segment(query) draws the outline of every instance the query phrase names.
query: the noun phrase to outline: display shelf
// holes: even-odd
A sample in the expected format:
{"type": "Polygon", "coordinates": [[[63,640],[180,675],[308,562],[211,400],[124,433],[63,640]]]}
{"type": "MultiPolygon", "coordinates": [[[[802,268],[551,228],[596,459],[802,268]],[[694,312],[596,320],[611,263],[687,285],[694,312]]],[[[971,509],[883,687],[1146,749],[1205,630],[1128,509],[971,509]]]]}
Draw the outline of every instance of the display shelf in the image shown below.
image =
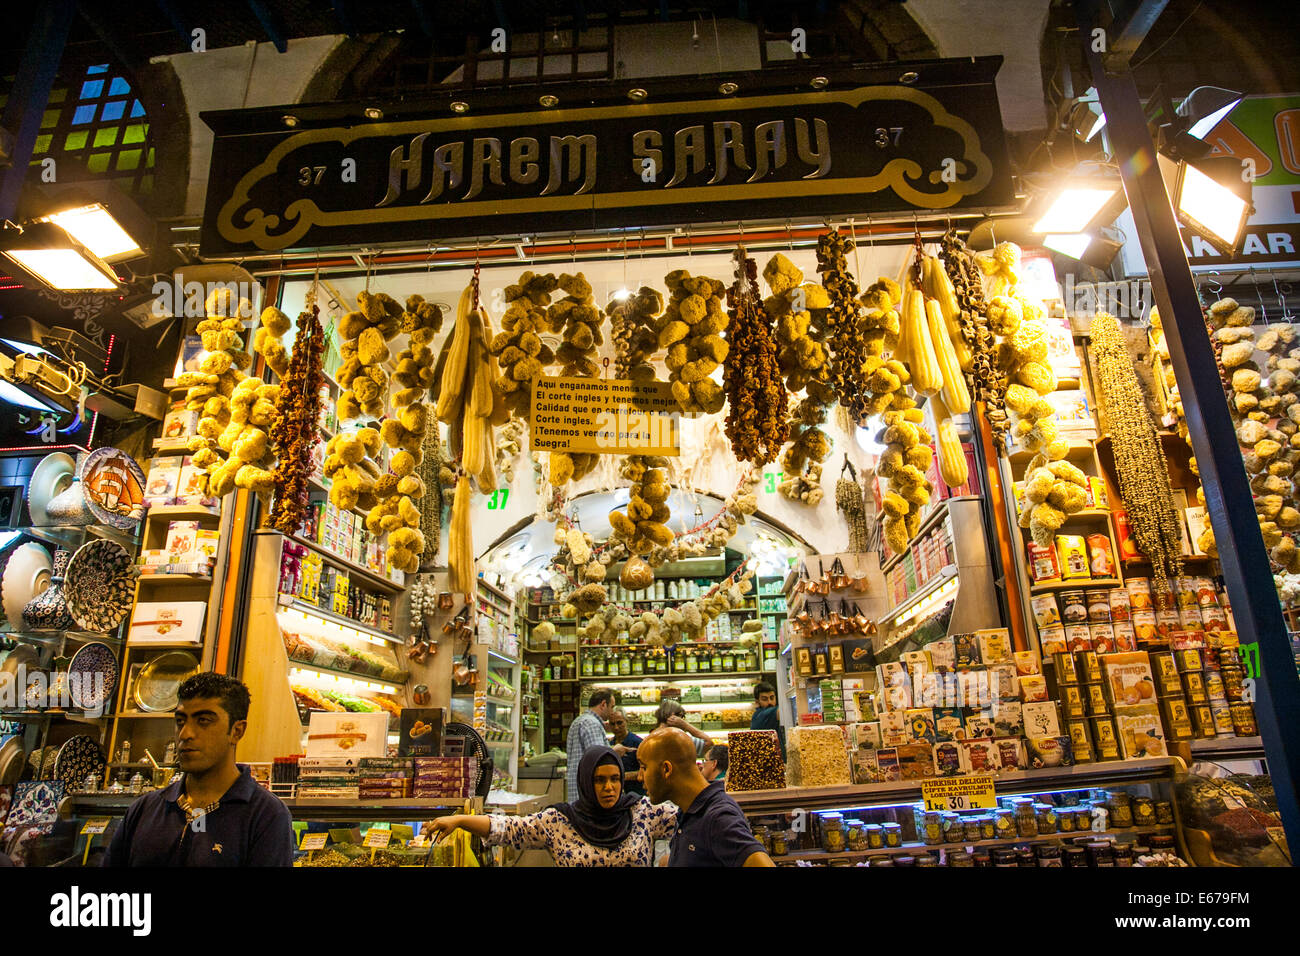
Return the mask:
{"type": "MultiPolygon", "coordinates": [[[[1080,438],[1071,438],[1069,442],[1069,447],[1065,457],[1067,459],[1087,457],[1093,453],[1093,441],[1080,438]]],[[[1009,449],[1006,458],[1013,466],[1020,467],[1028,464],[1038,452],[1025,449],[1009,449]]]]}
{"type": "Polygon", "coordinates": [[[167,572],[155,573],[147,573],[142,571],[137,577],[137,584],[152,584],[162,582],[179,583],[183,582],[189,584],[197,583],[212,584],[213,576],[193,573],[171,573],[167,572]]]}
{"type": "Polygon", "coordinates": [[[1098,839],[1104,837],[1119,837],[1127,834],[1136,836],[1172,832],[1175,828],[1173,824],[1165,824],[1139,827],[1115,828],[1099,831],[1068,831],[1025,837],[971,841],[958,841],[933,845],[917,842],[907,843],[897,847],[885,847],[863,850],[846,850],[838,852],[830,852],[823,849],[802,850],[771,858],[774,862],[817,861],[831,861],[837,859],[859,859],[883,854],[896,855],[919,855],[943,850],[947,853],[963,852],[966,848],[1013,847],[1049,842],[1069,843],[1074,839],[1098,839]]]}
{"type": "Polygon", "coordinates": [[[127,640],[127,646],[134,653],[138,653],[151,650],[172,650],[183,649],[198,652],[202,651],[202,644],[198,642],[184,642],[146,641],[134,642],[127,640]]]}
{"type": "Polygon", "coordinates": [[[133,552],[139,544],[139,534],[131,535],[117,529],[97,524],[88,525],[42,526],[31,526],[13,529],[27,536],[50,543],[74,549],[83,543],[85,534],[112,541],[133,552]]]}
{"type": "Polygon", "coordinates": [[[162,712],[127,711],[108,715],[114,719],[174,719],[175,715],[172,711],[162,712]]]}
{"type": "Polygon", "coordinates": [[[881,566],[882,573],[887,573],[897,564],[906,557],[918,540],[924,537],[939,524],[950,512],[950,502],[973,500],[979,500],[979,496],[959,496],[942,500],[931,509],[919,526],[916,534],[909,540],[906,548],[883,562],[881,566]]]}
{"type": "Polygon", "coordinates": [[[1061,590],[1119,586],[1122,582],[1117,578],[1089,578],[1066,581],[1040,583],[1031,585],[1030,590],[1033,594],[1046,593],[1061,590]]]}
{"type": "MultiPolygon", "coordinates": [[[[1012,771],[993,777],[998,795],[1088,789],[1110,785],[1136,784],[1162,778],[1172,780],[1175,774],[1183,772],[1183,763],[1179,758],[1166,756],[1084,764],[1058,768],[1012,771]]],[[[729,793],[747,814],[777,812],[784,807],[796,806],[809,810],[873,805],[880,806],[909,805],[920,801],[922,779],[904,781],[820,787],[791,787],[769,790],[737,791],[729,793]]]]}
{"type": "Polygon", "coordinates": [[[581,678],[580,682],[597,684],[604,683],[620,683],[637,682],[649,684],[661,683],[668,684],[684,681],[706,681],[757,678],[769,675],[774,672],[762,671],[693,673],[654,675],[628,675],[596,677],[592,676],[581,678]]]}
{"type": "MultiPolygon", "coordinates": [[[[1181,555],[1181,562],[1186,563],[1208,564],[1214,562],[1216,559],[1208,555],[1181,555]]],[[[1139,557],[1135,558],[1126,558],[1122,560],[1123,567],[1151,567],[1151,562],[1149,558],[1145,557],[1139,557]]]]}
{"type": "Polygon", "coordinates": [[[485,698],[491,702],[512,706],[513,706],[519,702],[514,698],[510,698],[489,694],[485,694],[485,698]]]}
{"type": "MultiPolygon", "coordinates": [[[[312,819],[360,820],[366,822],[379,822],[391,819],[399,822],[425,818],[432,811],[458,813],[470,808],[481,809],[482,801],[477,797],[453,800],[443,798],[421,799],[406,797],[388,799],[376,798],[342,800],[335,798],[312,798],[290,797],[280,800],[290,811],[309,811],[312,819]],[[371,811],[379,813],[378,817],[370,818],[365,815],[371,811]]],[[[123,813],[140,797],[129,793],[117,794],[70,794],[75,808],[99,812],[123,813]]]]}
{"type": "MultiPolygon", "coordinates": [[[[704,596],[703,592],[695,598],[684,597],[672,599],[629,599],[617,601],[606,601],[605,606],[612,605],[618,607],[628,605],[651,604],[669,604],[673,605],[691,602],[704,596]]],[[[569,602],[563,601],[551,601],[549,602],[529,602],[528,607],[541,607],[562,606],[569,602]]],[[[751,600],[747,600],[740,608],[731,609],[731,613],[744,610],[753,610],[757,607],[751,600]]]]}
{"type": "Polygon", "coordinates": [[[0,631],[0,638],[9,638],[21,641],[43,644],[56,644],[68,639],[84,643],[101,642],[112,645],[123,644],[124,638],[120,636],[114,636],[98,632],[74,630],[57,630],[36,629],[29,631],[0,631]]]}
{"type": "Polygon", "coordinates": [[[481,576],[476,579],[478,585],[486,589],[494,596],[499,598],[508,604],[513,604],[515,600],[505,592],[499,588],[486,582],[481,576]]]}
{"type": "Polygon", "coordinates": [[[210,519],[219,520],[221,516],[220,508],[213,509],[197,505],[161,505],[148,507],[147,517],[159,518],[164,517],[171,519],[194,519],[201,520],[210,519]]]}
{"type": "Polygon", "coordinates": [[[939,590],[950,581],[958,579],[960,569],[955,565],[948,565],[933,578],[915,592],[902,604],[889,610],[878,622],[878,627],[882,632],[888,629],[886,625],[894,619],[904,615],[927,598],[939,590]]]}
{"type": "MultiPolygon", "coordinates": [[[[16,723],[29,723],[62,720],[91,723],[115,715],[101,714],[97,716],[91,716],[88,712],[72,710],[58,710],[48,709],[36,711],[10,710],[0,710],[0,719],[16,723]]],[[[164,716],[172,717],[171,713],[164,716]]]]}
{"type": "Polygon", "coordinates": [[[511,666],[518,666],[519,662],[517,659],[509,657],[497,650],[493,649],[488,649],[488,656],[500,662],[503,662],[511,666]]]}
{"type": "Polygon", "coordinates": [[[404,684],[406,681],[400,681],[349,670],[328,667],[305,662],[290,658],[290,669],[308,671],[331,677],[337,676],[348,678],[355,683],[370,685],[383,685],[379,687],[368,687],[362,689],[371,690],[377,693],[394,694],[400,690],[393,684],[404,684]]]}
{"type": "MultiPolygon", "coordinates": [[[[734,645],[744,643],[740,640],[722,639],[721,640],[689,642],[680,641],[671,648],[663,648],[665,649],[709,647],[720,645],[734,645]]],[[[651,645],[643,643],[628,643],[624,644],[578,644],[578,650],[609,648],[614,649],[633,649],[657,646],[662,647],[662,645],[651,645]]],[[[764,643],[772,643],[770,640],[764,643]]],[[[756,637],[758,632],[754,632],[756,637]]]]}
{"type": "Polygon", "coordinates": [[[1208,760],[1216,758],[1227,759],[1262,759],[1266,756],[1261,736],[1252,737],[1232,737],[1196,740],[1191,742],[1190,749],[1193,756],[1208,760]]]}
{"type": "Polygon", "coordinates": [[[536,682],[542,684],[560,684],[581,683],[582,681],[578,678],[566,678],[562,679],[542,679],[536,682]]]}
{"type": "Polygon", "coordinates": [[[401,639],[390,633],[304,601],[291,595],[280,594],[278,601],[280,607],[301,612],[328,622],[337,623],[390,643],[400,645],[404,643],[401,639]]]}
{"type": "MultiPolygon", "coordinates": [[[[285,539],[308,548],[321,556],[323,560],[354,575],[361,580],[390,593],[395,593],[403,589],[403,585],[393,581],[377,572],[342,557],[326,549],[320,544],[295,534],[282,535],[285,539]]],[[[272,529],[260,529],[254,534],[276,535],[281,533],[272,529]]]]}

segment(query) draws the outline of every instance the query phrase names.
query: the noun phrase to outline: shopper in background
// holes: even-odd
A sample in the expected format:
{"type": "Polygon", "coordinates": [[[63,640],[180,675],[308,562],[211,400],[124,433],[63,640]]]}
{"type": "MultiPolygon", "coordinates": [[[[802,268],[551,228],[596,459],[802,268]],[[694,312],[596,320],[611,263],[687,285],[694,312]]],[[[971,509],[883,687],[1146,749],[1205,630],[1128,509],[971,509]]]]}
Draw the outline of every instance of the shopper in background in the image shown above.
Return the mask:
{"type": "Polygon", "coordinates": [[[708,749],[714,745],[713,739],[706,733],[696,728],[685,719],[686,711],[680,702],[672,698],[662,700],[656,711],[656,725],[654,730],[666,727],[682,730],[692,738],[697,757],[702,757],[708,749]]]}
{"type": "Polygon", "coordinates": [[[675,867],[711,867],[774,866],[773,862],[754,837],[744,814],[719,782],[709,783],[697,768],[691,738],[685,731],[674,727],[663,727],[649,734],[638,749],[638,758],[649,799],[658,805],[668,800],[682,809],[677,813],[677,827],[671,841],[668,865],[675,867]]]}
{"type": "Polygon", "coordinates": [[[548,849],[558,866],[650,866],[655,840],[670,836],[676,825],[676,809],[668,804],[654,805],[647,797],[635,795],[624,790],[622,760],[612,749],[604,745],[588,749],[577,766],[579,797],[575,802],[554,805],[536,814],[520,817],[499,815],[452,815],[433,820],[431,829],[444,834],[459,827],[484,838],[490,845],[507,845],[519,849],[548,849]]]}
{"type": "Polygon", "coordinates": [[[584,754],[589,748],[607,746],[606,725],[614,706],[613,693],[607,689],[598,689],[592,692],[588,700],[588,710],[579,716],[571,723],[566,740],[567,763],[566,770],[566,801],[572,804],[579,800],[578,777],[578,768],[584,754]]]}
{"type": "Polygon", "coordinates": [[[702,762],[701,772],[706,781],[713,782],[725,783],[725,777],[728,767],[728,747],[724,744],[718,744],[708,749],[702,762]]]}
{"type": "Polygon", "coordinates": [[[778,735],[782,756],[786,758],[786,747],[784,729],[780,722],[776,689],[770,682],[760,681],[754,687],[753,691],[756,704],[755,710],[751,718],[750,730],[775,730],[778,735]]]}
{"type": "Polygon", "coordinates": [[[617,707],[612,710],[609,725],[613,735],[614,750],[620,753],[624,770],[624,788],[636,794],[644,795],[645,791],[640,779],[638,763],[636,757],[636,750],[642,741],[641,737],[628,731],[626,716],[622,709],[617,707]],[[619,747],[626,748],[620,752],[619,747]]]}
{"type": "Polygon", "coordinates": [[[235,764],[236,746],[246,731],[250,697],[247,686],[231,676],[202,672],[185,680],[179,687],[175,719],[179,764],[184,776],[165,788],[146,794],[132,804],[116,831],[104,860],[106,866],[291,866],[295,845],[290,813],[281,801],[254,781],[246,765],[235,764]]]}

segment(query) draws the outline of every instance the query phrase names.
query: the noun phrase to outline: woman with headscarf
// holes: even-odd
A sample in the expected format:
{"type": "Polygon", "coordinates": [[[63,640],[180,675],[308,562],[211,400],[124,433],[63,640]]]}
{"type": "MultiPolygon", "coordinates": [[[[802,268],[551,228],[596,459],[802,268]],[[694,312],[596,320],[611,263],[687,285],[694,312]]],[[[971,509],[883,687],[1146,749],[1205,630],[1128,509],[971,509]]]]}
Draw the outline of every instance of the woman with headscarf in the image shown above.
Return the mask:
{"type": "Polygon", "coordinates": [[[450,815],[433,820],[432,829],[445,834],[459,827],[483,838],[490,845],[506,845],[519,849],[549,849],[557,866],[651,866],[655,840],[670,838],[676,826],[677,808],[668,803],[652,804],[648,798],[626,792],[623,787],[623,767],[619,756],[609,747],[597,746],[585,750],[578,769],[579,800],[555,805],[535,814],[519,817],[496,815],[450,815]]]}

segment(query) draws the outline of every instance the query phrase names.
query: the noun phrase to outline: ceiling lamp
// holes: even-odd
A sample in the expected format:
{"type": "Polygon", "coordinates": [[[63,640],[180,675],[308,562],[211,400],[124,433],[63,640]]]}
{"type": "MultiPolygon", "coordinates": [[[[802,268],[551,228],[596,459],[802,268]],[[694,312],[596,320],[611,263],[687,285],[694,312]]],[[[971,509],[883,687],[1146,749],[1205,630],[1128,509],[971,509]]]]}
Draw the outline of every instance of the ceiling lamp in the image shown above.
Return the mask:
{"type": "Polygon", "coordinates": [[[1108,267],[1121,247],[1121,243],[1101,232],[1093,233],[1049,234],[1042,237],[1041,244],[1045,247],[1098,269],[1104,269],[1108,267]]]}
{"type": "Polygon", "coordinates": [[[42,217],[37,221],[52,223],[62,228],[73,238],[104,262],[114,262],[137,257],[145,254],[139,244],[109,211],[103,203],[96,202],[65,209],[42,217]]]}
{"type": "Polygon", "coordinates": [[[1240,162],[1233,157],[1207,158],[1195,162],[1179,161],[1161,154],[1159,161],[1174,210],[1180,222],[1199,235],[1224,256],[1234,256],[1245,234],[1246,223],[1253,210],[1251,184],[1243,179],[1240,162]]]}
{"type": "Polygon", "coordinates": [[[1193,90],[1177,108],[1176,113],[1188,120],[1187,132],[1194,137],[1202,140],[1245,98],[1242,93],[1211,86],[1202,86],[1193,90]]]}
{"type": "Polygon", "coordinates": [[[6,230],[0,245],[0,252],[26,273],[54,289],[62,291],[118,291],[122,286],[113,270],[106,262],[60,227],[51,222],[37,222],[25,227],[12,227],[6,230]]]}
{"type": "Polygon", "coordinates": [[[1066,234],[1086,232],[1097,226],[1109,224],[1122,210],[1126,201],[1119,180],[1115,178],[1093,177],[1071,177],[1049,197],[1040,216],[1031,229],[1035,234],[1066,234]]]}

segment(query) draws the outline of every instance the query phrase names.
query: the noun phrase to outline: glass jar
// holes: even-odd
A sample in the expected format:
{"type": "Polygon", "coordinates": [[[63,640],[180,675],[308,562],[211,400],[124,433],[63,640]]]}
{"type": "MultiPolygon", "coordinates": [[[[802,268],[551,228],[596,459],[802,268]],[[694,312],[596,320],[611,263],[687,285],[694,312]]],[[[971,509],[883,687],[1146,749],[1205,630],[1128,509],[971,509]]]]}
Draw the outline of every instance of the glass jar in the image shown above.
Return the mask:
{"type": "Polygon", "coordinates": [[[883,827],[879,824],[867,824],[864,828],[868,849],[880,849],[884,847],[884,836],[883,827]]]}
{"type": "Polygon", "coordinates": [[[633,675],[644,675],[646,671],[644,655],[640,652],[633,652],[631,666],[633,675]]]}
{"type": "Polygon", "coordinates": [[[997,838],[997,834],[995,817],[990,814],[983,814],[978,819],[981,837],[982,840],[992,840],[997,838]]]}
{"type": "Polygon", "coordinates": [[[964,837],[964,828],[960,817],[957,813],[949,811],[942,813],[941,818],[944,843],[959,843],[964,837]]]}
{"type": "Polygon", "coordinates": [[[896,823],[886,823],[882,825],[885,846],[892,848],[901,847],[902,843],[901,826],[896,823]]]}
{"type": "Polygon", "coordinates": [[[991,868],[993,865],[991,855],[987,850],[978,850],[971,854],[972,866],[979,868],[991,868]]]}
{"type": "Polygon", "coordinates": [[[1155,825],[1156,821],[1154,801],[1146,797],[1137,797],[1132,800],[1132,818],[1135,826],[1143,827],[1155,825]]]}
{"type": "Polygon", "coordinates": [[[1039,835],[1056,833],[1058,828],[1058,815],[1053,805],[1040,803],[1034,805],[1036,823],[1039,835]]]}
{"type": "Polygon", "coordinates": [[[967,852],[963,849],[957,849],[946,853],[946,862],[949,867],[962,867],[967,868],[975,866],[973,854],[967,852]]]}
{"type": "Polygon", "coordinates": [[[736,656],[733,652],[729,651],[723,654],[722,661],[724,671],[733,672],[737,671],[736,660],[736,656]]]}
{"type": "Polygon", "coordinates": [[[836,813],[827,813],[822,816],[822,839],[823,849],[829,852],[843,852],[845,848],[845,834],[842,814],[836,813]]]}
{"type": "Polygon", "coordinates": [[[583,655],[581,666],[581,676],[586,677],[594,676],[594,663],[590,655],[583,655]]]}
{"type": "Polygon", "coordinates": [[[702,673],[713,671],[711,656],[706,652],[699,655],[698,660],[698,670],[702,673]]]}
{"type": "Polygon", "coordinates": [[[1037,820],[1032,801],[1027,799],[1016,800],[1014,805],[1017,835],[1022,838],[1038,836],[1037,820]]]}
{"type": "Polygon", "coordinates": [[[1011,847],[997,847],[992,849],[991,854],[993,867],[998,868],[1011,868],[1018,867],[1018,859],[1016,849],[1011,847]]]}
{"type": "Polygon", "coordinates": [[[846,844],[851,851],[860,851],[868,849],[862,821],[857,819],[845,820],[846,834],[846,844]]]}
{"type": "Polygon", "coordinates": [[[685,669],[687,673],[699,673],[699,662],[693,650],[686,650],[686,667],[685,669]]]}
{"type": "Polygon", "coordinates": [[[1116,866],[1112,843],[1099,841],[1087,845],[1086,850],[1090,865],[1099,868],[1112,868],[1116,866]]]}
{"type": "Polygon", "coordinates": [[[938,845],[943,842],[944,836],[942,813],[931,811],[925,813],[923,818],[922,835],[923,842],[927,845],[938,845]]]}
{"type": "Polygon", "coordinates": [[[974,815],[969,815],[963,818],[963,839],[968,842],[976,842],[982,839],[980,821],[978,816],[974,815]]]}
{"type": "Polygon", "coordinates": [[[1037,846],[1035,850],[1037,866],[1059,868],[1063,866],[1062,857],[1062,848],[1058,845],[1045,844],[1037,846]]]}
{"type": "Polygon", "coordinates": [[[1083,846],[1068,846],[1063,848],[1062,863],[1065,868],[1086,868],[1088,865],[1088,859],[1087,852],[1083,846]]]}
{"type": "Polygon", "coordinates": [[[780,830],[772,832],[772,846],[771,855],[775,857],[784,856],[788,854],[788,846],[785,832],[780,830]]]}
{"type": "Polygon", "coordinates": [[[1074,832],[1077,815],[1074,808],[1059,808],[1057,811],[1057,828],[1060,833],[1074,832]]]}
{"type": "Polygon", "coordinates": [[[1014,839],[1016,835],[1016,825],[1014,811],[1006,809],[998,809],[995,813],[995,830],[996,838],[1004,840],[1014,839]]]}
{"type": "Polygon", "coordinates": [[[1135,858],[1132,844],[1116,844],[1113,849],[1114,861],[1117,868],[1125,868],[1133,866],[1135,858]]]}
{"type": "Polygon", "coordinates": [[[662,650],[656,654],[656,673],[661,674],[666,674],[668,671],[668,663],[666,655],[662,650]]]}
{"type": "Polygon", "coordinates": [[[1110,826],[1117,828],[1125,828],[1132,827],[1134,822],[1131,795],[1125,791],[1119,790],[1109,792],[1108,806],[1110,817],[1110,826]]]}
{"type": "Polygon", "coordinates": [[[630,676],[632,672],[631,659],[629,654],[621,654],[618,659],[618,671],[620,676],[630,676]]]}
{"type": "Polygon", "coordinates": [[[594,676],[606,676],[608,671],[608,660],[605,652],[601,651],[595,657],[593,661],[593,672],[594,676]]]}
{"type": "Polygon", "coordinates": [[[1157,801],[1155,804],[1155,814],[1157,824],[1164,825],[1174,823],[1174,816],[1172,803],[1168,801],[1157,801]]]}
{"type": "Polygon", "coordinates": [[[899,855],[894,858],[894,865],[897,867],[907,867],[911,868],[916,866],[916,857],[909,855],[899,855]]]}
{"type": "Polygon", "coordinates": [[[711,653],[711,664],[712,668],[715,672],[719,672],[723,671],[723,659],[720,649],[714,648],[711,653]]]}

